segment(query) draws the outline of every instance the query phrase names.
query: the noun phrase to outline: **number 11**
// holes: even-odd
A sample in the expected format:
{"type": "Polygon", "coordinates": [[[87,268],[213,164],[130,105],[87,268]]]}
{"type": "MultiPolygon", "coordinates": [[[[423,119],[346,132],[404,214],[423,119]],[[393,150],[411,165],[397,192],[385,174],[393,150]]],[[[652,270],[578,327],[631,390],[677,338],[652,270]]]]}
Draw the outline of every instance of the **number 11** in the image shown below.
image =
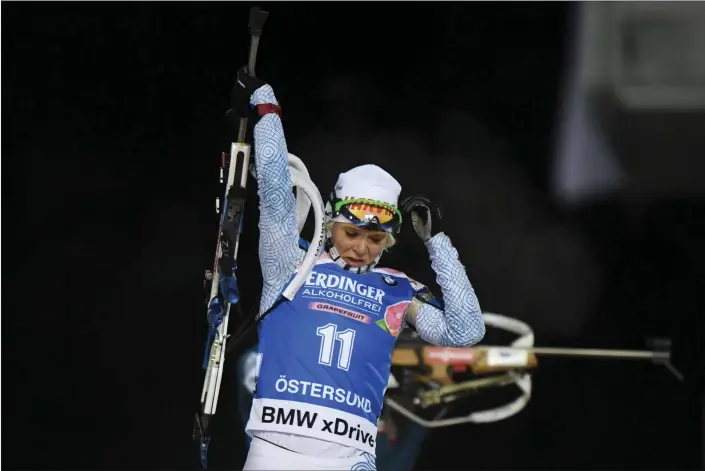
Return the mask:
{"type": "Polygon", "coordinates": [[[324,365],[331,366],[335,343],[336,339],[341,345],[337,363],[337,367],[346,371],[349,369],[350,366],[355,334],[354,329],[348,329],[337,333],[337,325],[330,323],[317,329],[317,335],[323,338],[322,339],[319,354],[319,363],[324,365]]]}

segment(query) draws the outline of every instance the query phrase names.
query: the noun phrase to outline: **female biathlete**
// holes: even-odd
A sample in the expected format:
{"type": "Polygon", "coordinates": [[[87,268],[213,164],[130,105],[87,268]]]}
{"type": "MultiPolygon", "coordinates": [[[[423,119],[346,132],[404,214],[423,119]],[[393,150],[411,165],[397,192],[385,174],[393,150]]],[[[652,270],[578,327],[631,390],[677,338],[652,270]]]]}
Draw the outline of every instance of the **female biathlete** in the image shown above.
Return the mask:
{"type": "Polygon", "coordinates": [[[392,352],[399,332],[407,325],[413,327],[424,340],[437,346],[468,347],[483,339],[485,328],[477,297],[449,237],[442,232],[440,210],[423,196],[409,197],[397,208],[401,186],[390,174],[375,165],[363,165],[341,173],[326,207],[326,247],[293,301],[277,302],[306,253],[300,248],[294,197],[287,159],[288,153],[277,100],[271,86],[247,73],[245,66],[239,70],[231,98],[234,113],[254,122],[254,148],[260,210],[260,237],[259,254],[263,277],[260,314],[277,304],[258,326],[257,381],[246,431],[252,438],[244,470],[374,470],[377,426],[390,373],[392,352]],[[443,304],[433,299],[427,288],[398,271],[376,267],[385,249],[392,245],[401,226],[402,212],[411,216],[413,227],[426,246],[443,295],[443,304]]]}

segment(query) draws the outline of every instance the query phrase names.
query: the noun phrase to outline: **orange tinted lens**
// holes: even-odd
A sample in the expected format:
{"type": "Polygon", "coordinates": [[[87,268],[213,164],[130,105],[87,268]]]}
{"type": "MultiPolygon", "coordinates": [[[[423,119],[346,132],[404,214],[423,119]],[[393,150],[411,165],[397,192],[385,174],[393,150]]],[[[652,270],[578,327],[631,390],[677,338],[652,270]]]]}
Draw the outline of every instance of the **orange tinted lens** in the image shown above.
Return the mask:
{"type": "Polygon", "coordinates": [[[381,206],[364,203],[354,203],[347,206],[348,209],[354,216],[363,221],[372,216],[376,216],[381,224],[385,224],[391,221],[394,217],[394,213],[391,209],[381,206]]]}

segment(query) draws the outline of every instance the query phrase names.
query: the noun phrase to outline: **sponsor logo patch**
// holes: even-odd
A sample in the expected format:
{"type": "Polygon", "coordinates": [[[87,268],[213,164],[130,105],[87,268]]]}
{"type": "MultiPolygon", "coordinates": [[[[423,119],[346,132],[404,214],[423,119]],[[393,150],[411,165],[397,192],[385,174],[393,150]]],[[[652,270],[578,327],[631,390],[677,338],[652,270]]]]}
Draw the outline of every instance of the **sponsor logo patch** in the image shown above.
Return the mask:
{"type": "Polygon", "coordinates": [[[265,406],[262,409],[262,414],[261,421],[265,424],[272,424],[294,426],[311,429],[316,429],[330,434],[348,438],[366,446],[374,450],[375,446],[375,436],[371,433],[364,431],[359,424],[352,424],[342,418],[338,417],[331,420],[325,419],[315,412],[292,408],[265,406]]]}
{"type": "Polygon", "coordinates": [[[388,275],[383,275],[383,280],[387,285],[392,286],[396,286],[398,283],[396,279],[388,275]]]}
{"type": "Polygon", "coordinates": [[[309,309],[331,313],[337,314],[348,318],[354,320],[367,324],[371,323],[371,319],[368,315],[357,312],[339,307],[328,303],[316,302],[311,302],[309,305],[309,309]]]}

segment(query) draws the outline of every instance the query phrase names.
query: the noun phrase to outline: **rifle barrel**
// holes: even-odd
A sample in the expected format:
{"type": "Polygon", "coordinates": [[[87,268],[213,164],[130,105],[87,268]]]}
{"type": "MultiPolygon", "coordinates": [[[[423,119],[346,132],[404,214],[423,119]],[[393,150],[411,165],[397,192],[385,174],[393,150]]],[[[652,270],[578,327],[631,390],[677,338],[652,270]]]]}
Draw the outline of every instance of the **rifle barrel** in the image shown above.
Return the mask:
{"type": "Polygon", "coordinates": [[[619,350],[601,349],[565,348],[543,347],[530,347],[526,348],[516,347],[492,346],[483,346],[481,348],[493,348],[512,351],[525,351],[539,355],[561,356],[596,357],[612,358],[635,359],[668,360],[670,356],[669,352],[651,351],[619,350]]]}

